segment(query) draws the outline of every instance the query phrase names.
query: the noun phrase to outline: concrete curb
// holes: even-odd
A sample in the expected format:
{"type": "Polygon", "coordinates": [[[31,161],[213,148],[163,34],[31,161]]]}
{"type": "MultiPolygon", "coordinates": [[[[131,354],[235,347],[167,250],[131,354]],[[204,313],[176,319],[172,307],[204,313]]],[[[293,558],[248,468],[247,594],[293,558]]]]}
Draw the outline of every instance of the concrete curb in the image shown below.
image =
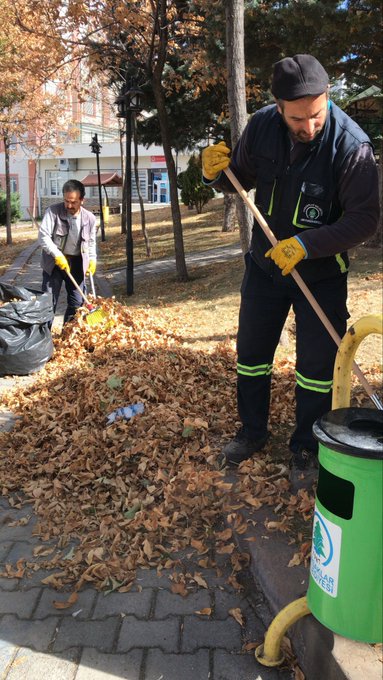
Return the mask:
{"type": "Polygon", "coordinates": [[[16,278],[20,273],[23,268],[35,251],[40,245],[36,242],[29,246],[20,253],[12,264],[0,278],[0,282],[5,283],[11,284],[16,278]]]}

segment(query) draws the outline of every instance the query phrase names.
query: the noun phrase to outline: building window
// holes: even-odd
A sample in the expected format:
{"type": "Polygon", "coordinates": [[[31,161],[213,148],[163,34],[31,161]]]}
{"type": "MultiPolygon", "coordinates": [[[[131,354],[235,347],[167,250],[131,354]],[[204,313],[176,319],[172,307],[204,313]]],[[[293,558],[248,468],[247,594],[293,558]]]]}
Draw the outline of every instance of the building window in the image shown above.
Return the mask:
{"type": "MultiPolygon", "coordinates": [[[[148,188],[147,175],[147,171],[143,169],[138,169],[139,180],[140,192],[143,200],[148,200],[148,188]]],[[[132,170],[132,200],[138,202],[138,196],[137,187],[135,179],[134,173],[132,170]]]]}
{"type": "Polygon", "coordinates": [[[58,172],[52,171],[47,171],[47,187],[48,195],[53,196],[62,196],[62,188],[66,180],[66,179],[61,176],[58,172]]]}
{"type": "MultiPolygon", "coordinates": [[[[121,187],[116,187],[106,186],[106,191],[109,199],[110,198],[119,198],[121,195],[121,187]]],[[[98,184],[97,186],[93,186],[89,188],[89,197],[92,198],[97,198],[99,197],[99,193],[98,184]]],[[[105,191],[103,187],[102,188],[102,194],[103,200],[105,197],[105,191]]]]}
{"type": "Polygon", "coordinates": [[[18,182],[17,178],[13,177],[10,178],[10,183],[11,193],[17,193],[18,191],[18,182]]]}
{"type": "MultiPolygon", "coordinates": [[[[10,187],[11,193],[17,193],[18,191],[18,175],[14,175],[10,177],[10,187]]],[[[5,191],[6,182],[6,178],[5,174],[0,174],[0,190],[5,191]]]]}
{"type": "Polygon", "coordinates": [[[94,116],[95,114],[95,101],[93,97],[91,97],[87,100],[82,103],[83,113],[87,115],[94,116]]]}
{"type": "Polygon", "coordinates": [[[110,198],[120,198],[122,189],[121,187],[116,186],[114,187],[109,187],[107,188],[108,194],[110,198]]]}

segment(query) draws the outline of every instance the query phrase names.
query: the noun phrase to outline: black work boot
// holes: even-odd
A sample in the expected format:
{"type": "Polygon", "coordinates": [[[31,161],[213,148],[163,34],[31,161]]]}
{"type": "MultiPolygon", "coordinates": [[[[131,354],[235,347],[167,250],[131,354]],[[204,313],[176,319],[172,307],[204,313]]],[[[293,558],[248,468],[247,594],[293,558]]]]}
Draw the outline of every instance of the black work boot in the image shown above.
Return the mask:
{"type": "Polygon", "coordinates": [[[269,436],[269,432],[263,437],[259,439],[251,439],[244,431],[242,427],[232,440],[225,445],[221,453],[222,459],[222,464],[233,465],[239,465],[244,460],[248,459],[256,452],[263,448],[269,436]]]}
{"type": "Polygon", "coordinates": [[[318,470],[319,466],[317,454],[307,449],[302,448],[297,453],[293,453],[289,464],[290,466],[290,489],[294,494],[300,489],[310,489],[317,480],[318,476],[318,470]]]}

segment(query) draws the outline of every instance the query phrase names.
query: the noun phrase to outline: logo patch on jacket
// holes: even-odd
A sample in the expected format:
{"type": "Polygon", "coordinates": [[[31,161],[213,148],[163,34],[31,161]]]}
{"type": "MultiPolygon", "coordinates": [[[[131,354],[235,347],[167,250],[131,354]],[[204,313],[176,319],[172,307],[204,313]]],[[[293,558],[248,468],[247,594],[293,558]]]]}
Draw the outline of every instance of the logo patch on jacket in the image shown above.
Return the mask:
{"type": "Polygon", "coordinates": [[[315,224],[322,223],[321,219],[323,215],[323,211],[321,207],[316,204],[310,203],[303,207],[303,221],[307,222],[311,224],[315,224]]]}

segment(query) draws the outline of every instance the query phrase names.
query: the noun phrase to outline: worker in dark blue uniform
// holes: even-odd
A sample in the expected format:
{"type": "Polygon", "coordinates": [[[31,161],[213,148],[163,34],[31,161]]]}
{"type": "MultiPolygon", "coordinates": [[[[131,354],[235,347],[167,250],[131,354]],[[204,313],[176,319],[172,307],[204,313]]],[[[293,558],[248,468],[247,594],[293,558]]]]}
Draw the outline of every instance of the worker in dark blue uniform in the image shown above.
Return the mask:
{"type": "Polygon", "coordinates": [[[347,251],[372,237],[377,227],[379,216],[378,175],[371,142],[359,126],[329,99],[329,78],[321,64],[312,55],[297,55],[280,60],[274,67],[271,87],[276,102],[261,109],[251,118],[230,158],[230,149],[222,142],[204,149],[202,156],[204,182],[221,191],[235,192],[234,188],[222,170],[229,166],[246,191],[256,187],[256,203],[278,240],[273,248],[255,221],[242,285],[237,346],[237,389],[238,409],[242,427],[223,450],[224,462],[237,465],[264,447],[269,435],[268,424],[271,378],[274,355],[288,313],[292,305],[296,322],[296,427],[288,444],[292,453],[290,478],[292,489],[311,485],[317,474],[317,444],[312,433],[312,425],[316,419],[331,409],[333,368],[337,347],[292,277],[288,275],[295,266],[341,338],[345,334],[347,319],[347,275],[349,263],[347,251]]]}

